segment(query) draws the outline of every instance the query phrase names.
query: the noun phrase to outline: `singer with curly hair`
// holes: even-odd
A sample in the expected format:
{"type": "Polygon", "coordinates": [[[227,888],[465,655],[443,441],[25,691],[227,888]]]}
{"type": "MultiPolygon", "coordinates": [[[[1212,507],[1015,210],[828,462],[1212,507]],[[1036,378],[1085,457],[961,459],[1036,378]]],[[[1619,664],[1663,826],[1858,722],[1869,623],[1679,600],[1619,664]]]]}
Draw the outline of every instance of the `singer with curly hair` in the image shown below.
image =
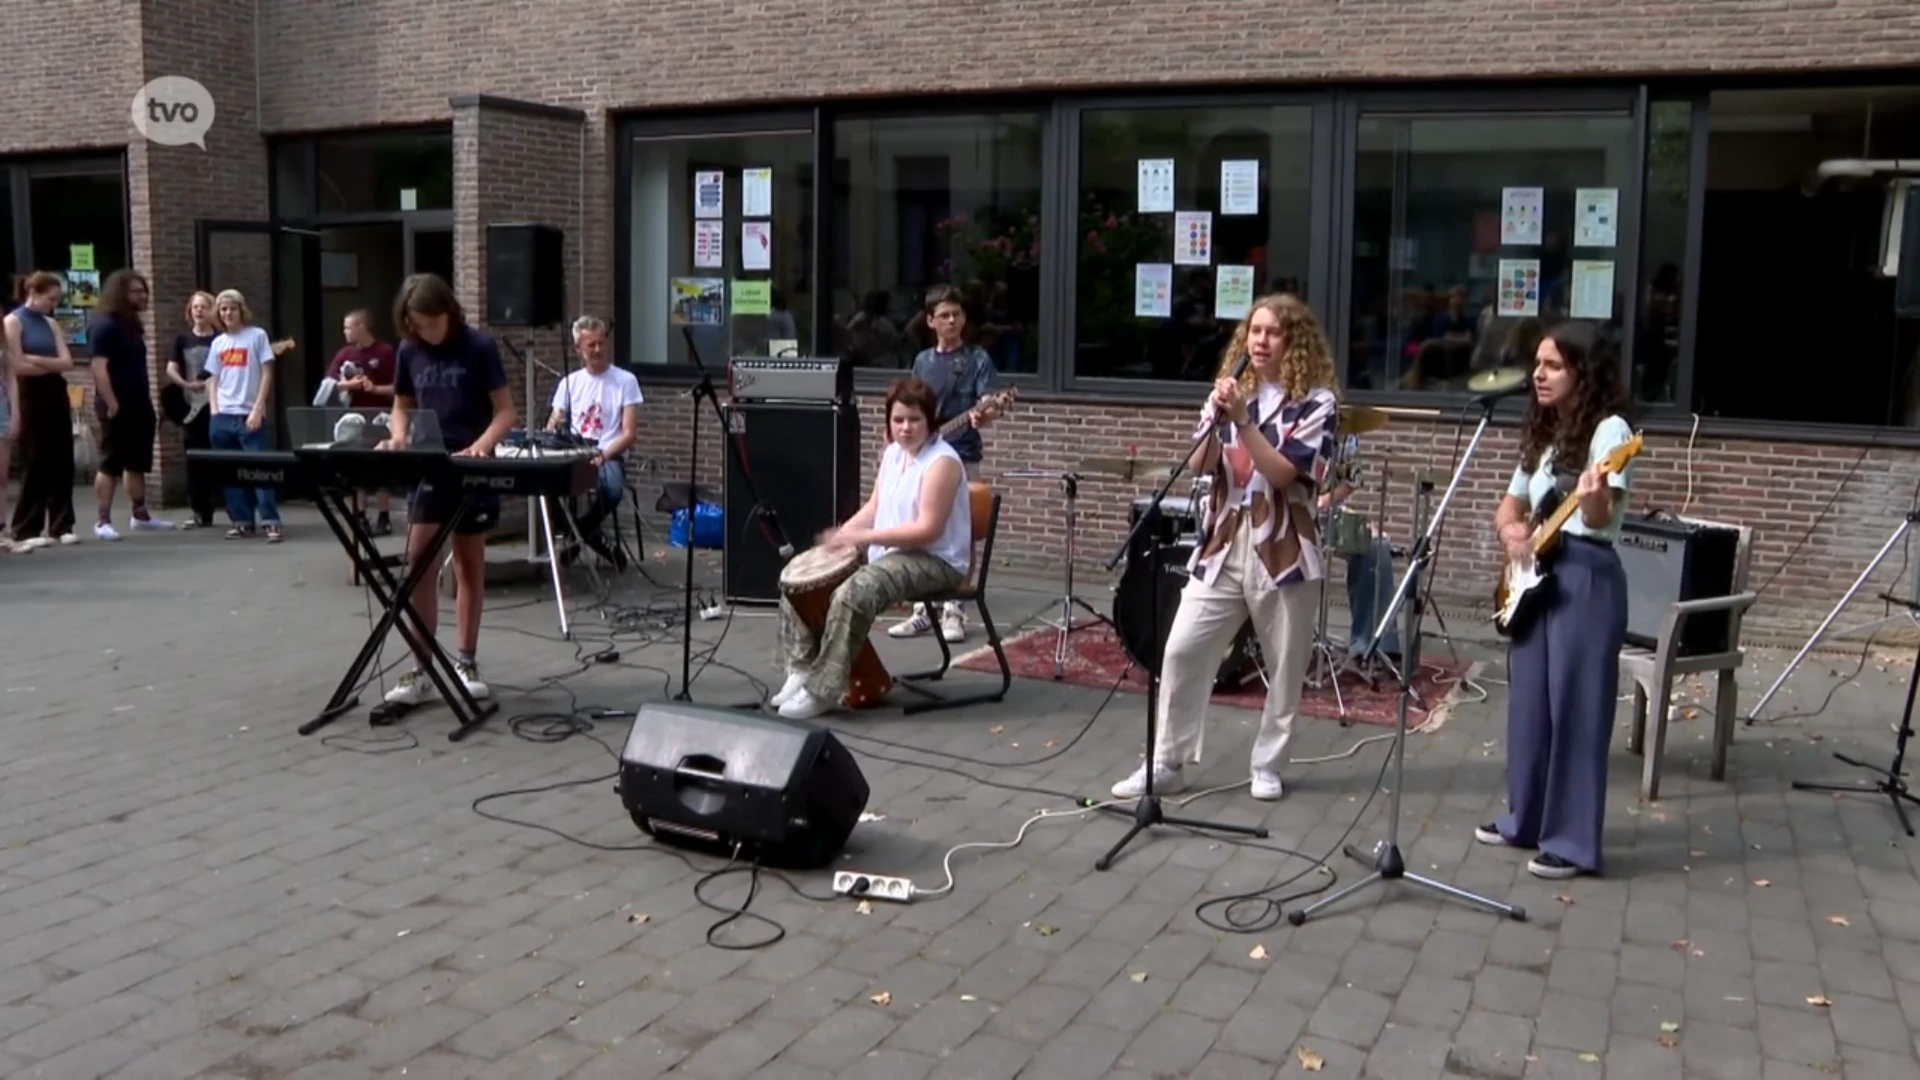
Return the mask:
{"type": "Polygon", "coordinates": [[[1183,765],[1200,760],[1203,724],[1217,666],[1231,637],[1250,618],[1266,664],[1269,689],[1251,756],[1251,792],[1256,799],[1275,800],[1284,794],[1280,772],[1300,699],[1326,567],[1314,521],[1316,495],[1332,455],[1339,411],[1329,344],[1310,307],[1289,293],[1260,298],[1241,322],[1222,356],[1218,377],[1195,430],[1196,448],[1189,463],[1196,474],[1212,476],[1211,487],[1200,510],[1201,528],[1162,659],[1158,706],[1161,728],[1143,766],[1111,789],[1117,798],[1143,796],[1150,768],[1155,794],[1184,789],[1183,765]]]}
{"type": "Polygon", "coordinates": [[[1499,537],[1509,557],[1525,557],[1535,522],[1568,498],[1578,499],[1578,509],[1566,521],[1539,615],[1516,626],[1509,653],[1508,760],[1509,813],[1475,830],[1479,842],[1537,850],[1527,869],[1540,878],[1561,879],[1599,872],[1608,765],[1627,615],[1627,579],[1613,544],[1626,513],[1633,466],[1602,476],[1596,465],[1633,437],[1617,354],[1589,322],[1569,321],[1552,328],[1536,347],[1530,402],[1522,430],[1521,458],[1495,516],[1499,537]]]}

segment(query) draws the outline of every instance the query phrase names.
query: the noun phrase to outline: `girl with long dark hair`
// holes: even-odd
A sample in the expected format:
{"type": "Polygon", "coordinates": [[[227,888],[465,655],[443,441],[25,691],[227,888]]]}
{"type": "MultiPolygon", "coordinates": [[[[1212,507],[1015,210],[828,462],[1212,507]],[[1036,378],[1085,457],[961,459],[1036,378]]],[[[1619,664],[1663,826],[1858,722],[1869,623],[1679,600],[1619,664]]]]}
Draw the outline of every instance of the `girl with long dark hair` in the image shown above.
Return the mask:
{"type": "Polygon", "coordinates": [[[1527,869],[1539,878],[1558,879],[1599,872],[1608,765],[1627,612],[1626,578],[1614,545],[1628,505],[1631,467],[1602,474],[1599,463],[1633,438],[1617,353],[1589,322],[1568,321],[1549,330],[1536,347],[1530,403],[1522,430],[1522,457],[1495,517],[1500,539],[1509,558],[1527,557],[1535,522],[1569,498],[1579,504],[1562,527],[1558,550],[1535,615],[1515,625],[1509,656],[1508,757],[1509,813],[1475,831],[1479,842],[1537,850],[1527,869]]]}

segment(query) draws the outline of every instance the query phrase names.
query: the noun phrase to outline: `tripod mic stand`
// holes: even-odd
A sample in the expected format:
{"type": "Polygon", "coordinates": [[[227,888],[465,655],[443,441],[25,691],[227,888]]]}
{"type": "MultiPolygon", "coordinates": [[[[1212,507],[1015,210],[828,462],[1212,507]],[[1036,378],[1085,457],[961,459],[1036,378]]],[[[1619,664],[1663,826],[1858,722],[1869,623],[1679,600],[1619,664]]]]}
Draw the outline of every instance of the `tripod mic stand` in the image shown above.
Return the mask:
{"type": "MultiPolygon", "coordinates": [[[[1159,606],[1160,576],[1163,570],[1161,545],[1150,546],[1147,559],[1150,644],[1143,650],[1153,663],[1143,664],[1148,674],[1146,711],[1147,723],[1147,752],[1144,770],[1145,790],[1131,811],[1113,807],[1102,807],[1106,812],[1131,817],[1133,824],[1117,843],[1094,864],[1097,871],[1108,871],[1121,851],[1144,831],[1158,824],[1262,838],[1270,835],[1265,827],[1230,825],[1166,816],[1153,786],[1156,759],[1159,681],[1164,655],[1159,606]]],[[[1196,437],[1179,460],[1168,469],[1168,475],[1105,567],[1110,573],[1133,547],[1137,536],[1160,516],[1160,508],[1169,490],[1184,471],[1195,450],[1215,433],[1210,426],[1196,437]]]]}
{"type": "Polygon", "coordinates": [[[792,558],[795,548],[774,510],[761,499],[738,445],[731,436],[708,367],[701,359],[699,347],[691,327],[683,327],[689,354],[700,373],[700,383],[690,392],[693,399],[686,502],[688,520],[686,561],[683,588],[683,630],[681,687],[672,700],[690,702],[694,578],[695,534],[698,515],[696,492],[701,409],[699,401],[703,396],[713,411],[733,464],[753,501],[748,521],[758,518],[764,520],[763,530],[770,528],[769,540],[777,540],[778,554],[783,563],[792,558]]]}
{"type": "Polygon", "coordinates": [[[1433,554],[1435,536],[1490,421],[1497,395],[1487,395],[1480,400],[1483,411],[1477,430],[1456,467],[1448,488],[1410,555],[1410,564],[1376,629],[1367,656],[1371,657],[1396,614],[1405,606],[1402,634],[1402,662],[1398,673],[1400,686],[1387,833],[1369,857],[1350,844],[1342,850],[1355,861],[1372,863],[1374,872],[1306,907],[1287,914],[1289,923],[1299,927],[1321,910],[1379,881],[1403,881],[1525,922],[1525,911],[1406,870],[1404,856],[1398,844],[1409,706],[1414,697],[1413,680],[1420,669],[1421,600],[1417,583],[1433,554]]]}
{"type": "MultiPolygon", "coordinates": [[[[1909,740],[1914,733],[1913,712],[1917,692],[1920,688],[1920,655],[1916,655],[1915,667],[1909,677],[1909,684],[1899,730],[1896,737],[1895,752],[1891,765],[1884,769],[1837,752],[1833,756],[1845,764],[1877,774],[1885,779],[1850,784],[1844,783],[1796,781],[1791,785],[1794,789],[1843,793],[1882,794],[1888,797],[1903,829],[1909,837],[1915,837],[1915,831],[1902,801],[1920,805],[1920,799],[1913,796],[1903,775],[1904,761],[1909,740]]],[[[1882,599],[1907,606],[1911,610],[1920,610],[1920,606],[1882,593],[1882,599]]]]}

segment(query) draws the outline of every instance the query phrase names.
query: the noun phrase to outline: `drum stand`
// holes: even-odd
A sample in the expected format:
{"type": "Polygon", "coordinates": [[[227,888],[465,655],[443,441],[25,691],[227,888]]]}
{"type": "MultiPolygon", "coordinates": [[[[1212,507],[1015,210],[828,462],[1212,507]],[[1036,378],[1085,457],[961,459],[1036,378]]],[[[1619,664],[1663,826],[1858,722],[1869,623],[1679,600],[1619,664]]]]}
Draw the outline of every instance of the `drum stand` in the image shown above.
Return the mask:
{"type": "MultiPolygon", "coordinates": [[[[1063,680],[1069,635],[1077,630],[1083,630],[1098,624],[1111,625],[1111,621],[1077,596],[1074,586],[1077,522],[1077,489],[1081,476],[1075,472],[1070,471],[1058,474],[1065,496],[1065,519],[1066,523],[1064,591],[1060,599],[1060,614],[1058,620],[1043,619],[1040,624],[1057,630],[1054,680],[1063,680]],[[1081,607],[1096,621],[1092,624],[1084,623],[1076,627],[1073,622],[1075,604],[1081,607]]],[[[1035,479],[1052,478],[1055,474],[1043,471],[1015,471],[1004,475],[1011,479],[1035,479]]]]}
{"type": "Polygon", "coordinates": [[[1526,917],[1524,910],[1409,871],[1398,843],[1404,783],[1404,765],[1409,705],[1413,698],[1412,676],[1419,671],[1420,619],[1423,605],[1416,586],[1433,552],[1434,536],[1489,423],[1497,397],[1490,394],[1479,401],[1484,411],[1476,432],[1460,460],[1430,525],[1416,540],[1410,554],[1410,564],[1377,628],[1368,655],[1376,651],[1381,636],[1404,606],[1400,686],[1387,833],[1369,858],[1350,844],[1342,849],[1352,859],[1373,864],[1373,873],[1304,908],[1289,913],[1287,919],[1294,927],[1304,924],[1312,915],[1376,882],[1402,881],[1524,922],[1526,917]]]}
{"type": "MultiPolygon", "coordinates": [[[[1331,600],[1328,580],[1323,577],[1313,643],[1304,684],[1317,690],[1330,683],[1334,693],[1342,726],[1351,726],[1338,677],[1346,665],[1335,652],[1328,634],[1331,600]]],[[[1339,506],[1331,502],[1320,514],[1317,524],[1318,534],[1322,539],[1329,537],[1339,506]]],[[[1342,439],[1342,452],[1335,459],[1331,473],[1338,476],[1346,458],[1342,439]]],[[[1265,679],[1264,663],[1261,676],[1265,679]]]]}

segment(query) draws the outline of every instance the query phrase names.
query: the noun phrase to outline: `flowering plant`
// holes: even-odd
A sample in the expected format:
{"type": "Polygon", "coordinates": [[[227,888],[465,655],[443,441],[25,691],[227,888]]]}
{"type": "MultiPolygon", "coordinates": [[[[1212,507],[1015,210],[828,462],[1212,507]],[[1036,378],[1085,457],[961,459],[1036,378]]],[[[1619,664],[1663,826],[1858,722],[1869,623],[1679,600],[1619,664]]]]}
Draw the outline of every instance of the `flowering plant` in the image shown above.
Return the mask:
{"type": "Polygon", "coordinates": [[[1040,253],[1039,222],[1037,211],[1023,210],[1003,213],[988,207],[975,218],[963,213],[937,222],[935,230],[948,244],[949,256],[944,268],[952,279],[967,278],[990,284],[1008,281],[1014,271],[1037,267],[1040,253]]]}

